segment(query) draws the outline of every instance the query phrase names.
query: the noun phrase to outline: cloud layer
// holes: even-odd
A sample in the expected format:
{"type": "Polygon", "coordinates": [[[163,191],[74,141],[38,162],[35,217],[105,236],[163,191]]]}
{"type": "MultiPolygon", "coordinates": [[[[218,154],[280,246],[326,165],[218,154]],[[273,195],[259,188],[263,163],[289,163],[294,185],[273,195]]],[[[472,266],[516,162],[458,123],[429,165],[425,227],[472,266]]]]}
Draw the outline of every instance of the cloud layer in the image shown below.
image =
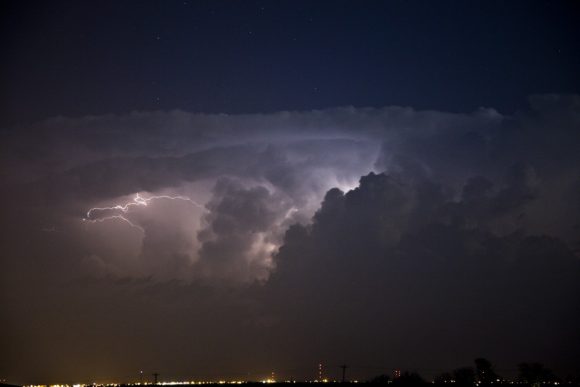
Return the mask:
{"type": "MultiPolygon", "coordinates": [[[[441,357],[442,367],[468,355],[468,344],[484,352],[505,343],[515,349],[497,355],[504,363],[525,354],[544,355],[565,367],[571,360],[560,350],[576,339],[578,318],[580,223],[580,97],[546,95],[530,97],[530,109],[508,116],[487,108],[465,115],[390,106],[382,109],[346,107],[319,111],[245,115],[209,115],[172,111],[75,118],[58,118],[3,133],[1,159],[3,213],[3,287],[3,302],[12,314],[34,319],[39,311],[55,317],[18,278],[45,288],[44,302],[84,303],[73,294],[86,281],[91,284],[81,293],[104,313],[111,311],[102,297],[110,292],[149,299],[131,311],[118,304],[117,315],[141,319],[149,302],[159,312],[182,314],[196,332],[207,332],[213,321],[200,315],[209,311],[221,321],[215,332],[225,333],[234,314],[247,330],[245,338],[232,338],[233,346],[255,345],[284,363],[315,337],[321,352],[313,355],[339,362],[335,342],[341,340],[356,361],[426,363],[442,345],[457,348],[457,356],[441,357]],[[286,344],[284,355],[268,348],[267,338],[275,337],[286,344]],[[10,296],[28,302],[29,309],[9,300],[10,296]],[[419,356],[408,348],[429,347],[419,356]],[[331,328],[336,319],[345,323],[331,328]],[[387,357],[384,346],[393,349],[387,357]],[[530,337],[539,338],[532,347],[530,337]]],[[[17,328],[16,319],[7,320],[5,330],[16,332],[6,345],[33,346],[29,326],[17,328]]],[[[80,324],[89,320],[92,311],[71,319],[80,324]]],[[[265,359],[248,359],[248,367],[265,359]]],[[[112,321],[106,333],[120,326],[112,321]]],[[[151,319],[164,328],[172,324],[151,319]]],[[[12,351],[11,360],[24,357],[12,351]]],[[[216,362],[220,352],[210,352],[216,362]]]]}

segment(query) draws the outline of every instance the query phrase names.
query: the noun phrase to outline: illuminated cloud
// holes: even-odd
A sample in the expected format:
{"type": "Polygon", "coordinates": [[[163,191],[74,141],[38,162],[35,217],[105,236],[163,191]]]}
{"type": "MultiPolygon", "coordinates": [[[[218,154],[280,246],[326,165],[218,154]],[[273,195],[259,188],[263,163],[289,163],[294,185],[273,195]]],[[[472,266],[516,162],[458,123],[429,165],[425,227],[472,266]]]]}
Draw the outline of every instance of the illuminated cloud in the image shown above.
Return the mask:
{"type": "Polygon", "coordinates": [[[151,366],[164,362],[164,352],[152,353],[149,345],[161,328],[166,331],[158,347],[169,348],[190,367],[190,357],[228,365],[221,348],[228,347],[228,357],[251,364],[267,364],[273,345],[284,350],[278,354],[280,364],[290,364],[297,356],[310,365],[323,359],[340,365],[345,352],[387,364],[428,364],[442,368],[453,367],[477,351],[500,362],[536,356],[574,368],[578,352],[565,343],[578,342],[578,231],[580,215],[579,144],[579,98],[574,96],[533,97],[531,108],[508,117],[488,108],[465,115],[394,107],[378,109],[339,108],[319,111],[231,116],[164,112],[48,120],[2,141],[3,202],[11,204],[3,209],[3,277],[4,296],[21,295],[27,302],[10,303],[5,324],[15,348],[50,351],[51,337],[27,336],[41,320],[47,331],[61,331],[58,344],[84,356],[86,364],[98,364],[111,353],[97,346],[114,336],[120,346],[151,355],[151,366]],[[97,350],[87,353],[79,335],[87,338],[97,350]],[[75,316],[59,313],[63,304],[75,311],[75,316]],[[304,352],[314,341],[320,351],[304,352]],[[248,360],[246,348],[254,348],[255,357],[248,360]],[[61,328],[75,325],[75,335],[61,328]],[[553,348],[568,348],[566,357],[553,348]],[[444,357],[436,349],[451,348],[444,357]]]}
{"type": "MultiPolygon", "coordinates": [[[[568,145],[577,142],[578,96],[539,96],[531,98],[531,110],[507,117],[492,109],[481,109],[469,115],[391,107],[378,109],[345,107],[318,111],[241,115],[206,115],[174,111],[78,118],[57,118],[33,125],[3,142],[3,166],[20,165],[18,172],[4,168],[5,195],[30,212],[40,209],[42,222],[34,226],[20,217],[14,221],[43,230],[53,229],[83,235],[73,243],[81,253],[70,260],[97,262],[117,277],[194,281],[215,279],[245,283],[267,279],[277,263],[271,258],[281,245],[285,230],[293,223],[308,224],[327,191],[336,186],[345,192],[356,186],[360,177],[372,171],[384,172],[409,184],[432,182],[437,188],[426,189],[423,196],[433,198],[443,194],[475,203],[467,210],[463,204],[448,204],[457,212],[470,211],[469,222],[482,222],[494,214],[524,203],[518,219],[497,218],[488,226],[505,233],[518,229],[557,235],[568,243],[577,243],[574,228],[579,207],[576,200],[557,200],[560,194],[572,198],[577,186],[576,151],[568,145]],[[505,187],[492,202],[485,195],[489,185],[505,187]],[[48,144],[25,141],[32,136],[46,137],[48,144]],[[22,151],[22,144],[30,144],[26,154],[22,151]]],[[[419,204],[405,193],[404,185],[400,187],[398,212],[391,225],[383,224],[384,244],[402,232],[396,218],[415,223],[420,215],[409,218],[407,212],[419,204]]],[[[428,199],[419,203],[428,208],[428,199]]]]}

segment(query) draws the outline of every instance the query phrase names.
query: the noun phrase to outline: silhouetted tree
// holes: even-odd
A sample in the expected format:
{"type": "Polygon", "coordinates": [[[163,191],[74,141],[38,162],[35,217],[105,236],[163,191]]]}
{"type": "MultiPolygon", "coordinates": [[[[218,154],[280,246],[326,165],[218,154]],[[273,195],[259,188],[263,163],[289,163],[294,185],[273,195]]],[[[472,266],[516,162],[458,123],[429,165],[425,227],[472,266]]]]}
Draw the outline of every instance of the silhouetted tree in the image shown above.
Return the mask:
{"type": "Polygon", "coordinates": [[[475,382],[475,371],[470,367],[465,367],[454,370],[453,376],[458,386],[473,386],[475,382]]]}
{"type": "Polygon", "coordinates": [[[393,385],[402,386],[412,386],[421,385],[426,383],[422,377],[417,373],[414,373],[404,372],[401,376],[393,380],[393,385]]]}
{"type": "Polygon", "coordinates": [[[369,380],[368,383],[377,384],[388,384],[390,380],[390,378],[389,376],[385,374],[381,374],[381,375],[376,376],[369,380]]]}
{"type": "Polygon", "coordinates": [[[539,386],[543,383],[551,383],[558,380],[555,376],[552,371],[546,368],[540,363],[523,363],[519,365],[519,377],[520,381],[527,383],[533,386],[539,386]]]}
{"type": "Polygon", "coordinates": [[[494,371],[491,362],[484,358],[475,358],[476,372],[476,381],[477,381],[483,384],[489,384],[496,381],[498,379],[498,375],[494,371]]]}

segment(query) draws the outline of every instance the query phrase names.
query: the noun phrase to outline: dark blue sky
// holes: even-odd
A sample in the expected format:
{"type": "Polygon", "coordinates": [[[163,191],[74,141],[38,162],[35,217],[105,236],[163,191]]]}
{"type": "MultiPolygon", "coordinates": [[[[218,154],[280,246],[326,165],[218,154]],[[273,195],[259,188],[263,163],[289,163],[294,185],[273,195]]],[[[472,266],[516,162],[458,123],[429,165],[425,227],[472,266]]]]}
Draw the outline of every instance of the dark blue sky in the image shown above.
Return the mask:
{"type": "Polygon", "coordinates": [[[451,111],[471,111],[480,106],[493,107],[508,113],[526,104],[526,95],[538,93],[571,93],[580,91],[579,8],[574,2],[526,1],[472,3],[412,1],[376,2],[335,1],[331,2],[261,1],[227,2],[187,1],[129,2],[108,1],[89,4],[76,2],[3,3],[1,42],[4,50],[1,77],[1,112],[3,124],[34,120],[56,115],[80,115],[177,108],[189,111],[238,113],[301,110],[347,105],[362,106],[400,105],[451,111]]]}

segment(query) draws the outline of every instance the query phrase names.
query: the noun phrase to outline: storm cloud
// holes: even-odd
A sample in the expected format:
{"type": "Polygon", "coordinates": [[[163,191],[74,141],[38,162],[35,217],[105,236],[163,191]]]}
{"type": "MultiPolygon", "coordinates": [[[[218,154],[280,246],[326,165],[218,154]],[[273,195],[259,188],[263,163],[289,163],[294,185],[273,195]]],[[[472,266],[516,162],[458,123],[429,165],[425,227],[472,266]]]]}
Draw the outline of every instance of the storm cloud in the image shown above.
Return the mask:
{"type": "MultiPolygon", "coordinates": [[[[57,316],[56,312],[37,304],[28,283],[45,289],[48,298],[76,304],[83,300],[60,290],[72,281],[87,281],[82,297],[94,298],[99,311],[108,312],[101,294],[135,292],[150,301],[139,303],[135,312],[124,311],[119,300],[115,311],[125,323],[150,305],[169,314],[186,304],[191,308],[186,314],[192,330],[213,336],[225,333],[229,317],[243,319],[248,337],[231,339],[241,347],[252,344],[271,354],[267,332],[288,332],[281,361],[300,352],[299,348],[315,336],[324,353],[312,354],[341,363],[335,342],[343,340],[345,350],[371,358],[388,346],[392,351],[381,360],[409,364],[433,357],[441,345],[457,347],[457,356],[440,359],[440,367],[467,356],[466,338],[476,337],[470,346],[484,352],[499,340],[514,348],[509,354],[492,353],[500,362],[531,353],[569,362],[559,349],[568,347],[578,336],[573,327],[578,326],[580,194],[580,97],[548,95],[531,97],[529,109],[510,115],[483,108],[470,114],[415,110],[407,107],[361,108],[348,107],[316,111],[242,115],[208,115],[174,111],[73,118],[56,118],[2,134],[2,160],[3,242],[3,296],[29,300],[30,308],[13,305],[8,315],[34,319],[36,315],[57,316]],[[211,319],[201,315],[215,304],[222,305],[211,314],[221,322],[210,332],[211,319]],[[340,333],[324,323],[339,318],[344,320],[340,333]],[[431,348],[418,356],[407,348],[421,345],[431,348]],[[368,346],[379,330],[389,330],[390,334],[368,346]],[[424,332],[411,338],[404,331],[411,329],[424,332]],[[27,271],[27,285],[18,280],[27,271]],[[546,328],[555,324],[560,328],[554,332],[546,328]],[[428,330],[420,322],[431,320],[428,330]]],[[[35,341],[20,335],[13,316],[2,324],[17,332],[7,343],[10,349],[20,342],[28,349],[35,341]]],[[[91,313],[71,317],[71,324],[81,324],[95,316],[91,313]]],[[[20,351],[11,350],[10,362],[18,362],[20,351]]],[[[214,362],[220,354],[209,351],[214,362]]],[[[73,339],[62,333],[73,348],[73,339]]],[[[52,340],[41,338],[41,347],[52,340]]]]}

